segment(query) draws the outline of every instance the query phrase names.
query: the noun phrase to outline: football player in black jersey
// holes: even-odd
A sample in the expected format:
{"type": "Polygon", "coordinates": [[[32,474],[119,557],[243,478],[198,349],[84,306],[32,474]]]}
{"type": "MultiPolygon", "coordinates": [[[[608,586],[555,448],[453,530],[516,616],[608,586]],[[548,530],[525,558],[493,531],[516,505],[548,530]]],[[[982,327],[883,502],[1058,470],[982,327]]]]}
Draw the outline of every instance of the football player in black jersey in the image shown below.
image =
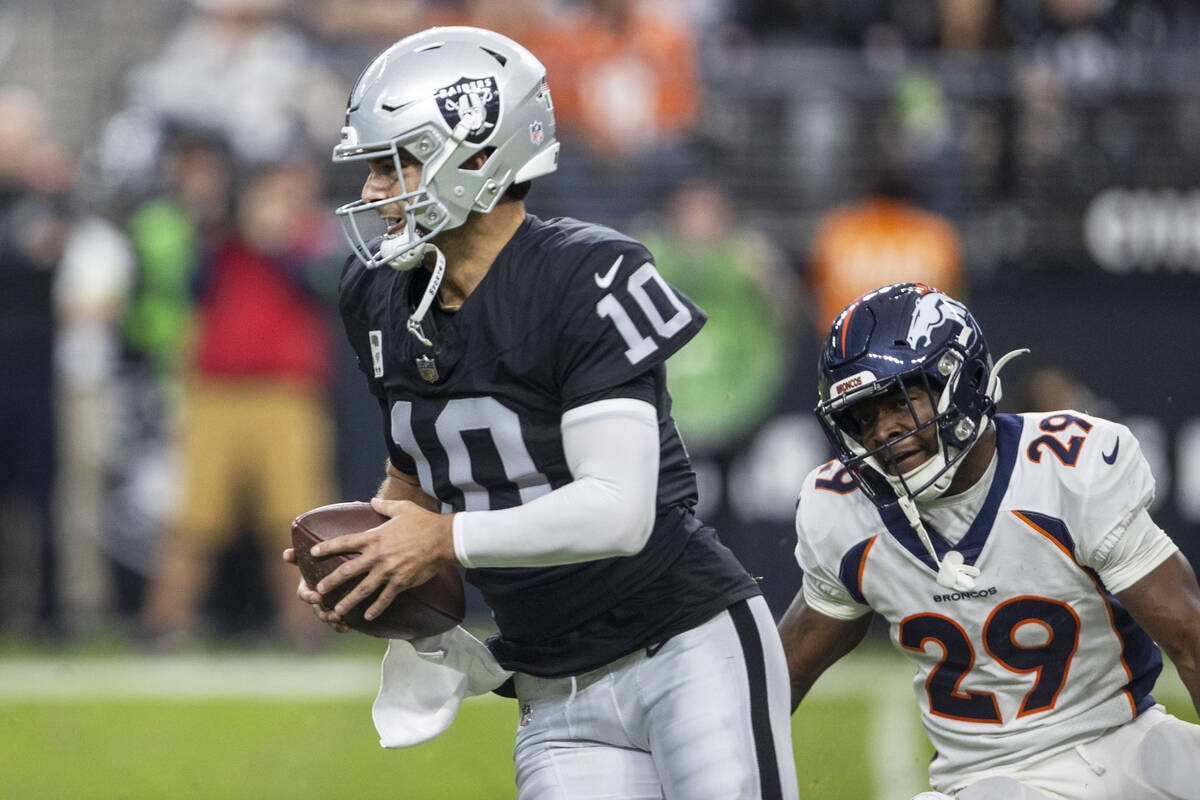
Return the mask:
{"type": "MultiPolygon", "coordinates": [[[[661,278],[647,249],[612,229],[564,218],[542,220],[526,213],[522,200],[531,180],[556,169],[559,145],[544,67],[522,46],[493,32],[471,28],[436,28],[407,37],[380,54],[357,80],[334,161],[360,163],[369,170],[361,199],[337,209],[353,250],[341,280],[339,310],[370,389],[380,401],[390,458],[374,506],[391,520],[372,531],[344,536],[322,546],[322,553],[362,552],[316,587],[323,593],[356,574],[365,578],[334,610],[317,615],[341,630],[340,615],[382,588],[366,616],[375,616],[402,590],[426,580],[444,563],[459,563],[489,605],[500,630],[487,644],[499,665],[512,672],[521,711],[515,754],[519,798],[788,798],[798,796],[789,729],[789,690],[785,660],[772,618],[756,583],[694,513],[697,485],[669,408],[664,361],[701,329],[705,314],[661,278]]],[[[301,599],[316,604],[322,595],[301,585],[301,599]]]]}

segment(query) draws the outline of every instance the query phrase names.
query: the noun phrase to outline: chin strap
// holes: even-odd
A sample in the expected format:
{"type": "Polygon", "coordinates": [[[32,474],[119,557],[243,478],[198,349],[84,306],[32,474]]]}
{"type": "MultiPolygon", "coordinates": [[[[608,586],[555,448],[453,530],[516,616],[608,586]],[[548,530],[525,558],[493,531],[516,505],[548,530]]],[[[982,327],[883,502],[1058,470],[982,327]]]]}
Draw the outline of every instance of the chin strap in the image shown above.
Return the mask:
{"type": "MultiPolygon", "coordinates": [[[[914,499],[909,496],[903,483],[898,486],[885,471],[881,470],[896,490],[899,505],[911,527],[938,569],[937,582],[942,587],[959,591],[965,591],[975,588],[975,579],[981,572],[976,566],[965,564],[963,555],[955,549],[947,552],[944,558],[939,559],[930,537],[921,519],[914,499]]],[[[1001,368],[1014,358],[1030,352],[1027,347],[1008,352],[997,361],[991,371],[986,391],[993,404],[1001,398],[1002,393],[999,375],[1001,368]]],[[[965,328],[959,342],[965,346],[970,329],[965,328]]],[[[950,396],[948,391],[943,393],[944,398],[950,396]]]]}
{"type": "MultiPolygon", "coordinates": [[[[444,276],[446,265],[445,257],[439,248],[430,242],[426,242],[402,253],[392,261],[393,267],[402,270],[411,269],[423,263],[426,256],[432,252],[435,257],[435,264],[428,284],[415,312],[411,315],[407,323],[407,330],[427,347],[432,347],[432,343],[423,332],[421,324],[437,293],[444,276]]],[[[454,128],[438,154],[422,167],[422,177],[436,175],[470,133],[469,119],[462,119],[454,128]]]]}
{"type": "Polygon", "coordinates": [[[925,547],[926,551],[938,568],[937,583],[944,588],[960,591],[967,591],[974,588],[975,580],[980,574],[980,570],[972,565],[965,565],[963,555],[954,549],[948,552],[944,558],[939,559],[930,537],[921,520],[916,504],[906,496],[899,496],[899,504],[907,520],[925,547]]]}
{"type": "Polygon", "coordinates": [[[432,347],[432,342],[424,335],[421,324],[431,305],[437,293],[443,278],[446,266],[445,257],[437,246],[427,243],[415,248],[413,252],[419,252],[422,258],[431,251],[435,256],[435,264],[429,281],[417,308],[412,314],[407,322],[407,331],[428,347],[432,347]]]}

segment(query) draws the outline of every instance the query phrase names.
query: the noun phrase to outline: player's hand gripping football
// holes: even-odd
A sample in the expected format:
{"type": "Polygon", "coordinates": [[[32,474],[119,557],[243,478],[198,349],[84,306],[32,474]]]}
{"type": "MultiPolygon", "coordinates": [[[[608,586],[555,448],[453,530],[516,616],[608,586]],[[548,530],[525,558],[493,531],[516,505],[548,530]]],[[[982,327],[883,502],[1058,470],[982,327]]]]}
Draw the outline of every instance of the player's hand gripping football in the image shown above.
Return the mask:
{"type": "MultiPolygon", "coordinates": [[[[322,595],[309,587],[302,576],[298,583],[296,594],[299,599],[311,606],[316,617],[322,622],[327,624],[339,633],[348,633],[351,629],[335,611],[326,611],[321,604],[322,595]]],[[[296,564],[297,560],[294,548],[290,547],[284,550],[282,554],[283,560],[288,563],[296,564]]]]}
{"type": "MultiPolygon", "coordinates": [[[[343,615],[382,587],[380,594],[363,615],[368,619],[375,619],[400,592],[428,581],[443,565],[455,562],[451,515],[438,514],[406,500],[386,500],[376,497],[371,502],[372,508],[391,519],[375,528],[330,539],[313,547],[312,555],[322,557],[342,553],[361,553],[358,557],[346,562],[321,580],[314,592],[301,578],[297,590],[298,598],[313,606],[316,617],[340,632],[350,630],[341,619],[343,615]],[[329,612],[321,607],[322,596],[358,574],[363,576],[361,582],[329,612]]],[[[289,547],[282,555],[287,562],[295,563],[295,553],[289,547]]]]}

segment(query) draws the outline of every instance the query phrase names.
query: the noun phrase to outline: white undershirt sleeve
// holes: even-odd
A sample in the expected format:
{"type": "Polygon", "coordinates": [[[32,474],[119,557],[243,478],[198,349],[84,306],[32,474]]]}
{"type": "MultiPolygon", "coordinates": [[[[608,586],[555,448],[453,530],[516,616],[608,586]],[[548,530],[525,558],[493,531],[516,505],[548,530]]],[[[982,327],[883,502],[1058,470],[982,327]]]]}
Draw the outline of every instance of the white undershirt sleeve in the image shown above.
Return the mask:
{"type": "Polygon", "coordinates": [[[850,620],[857,619],[872,611],[870,606],[855,602],[840,586],[826,582],[809,573],[805,573],[802,588],[806,604],[815,610],[827,616],[841,620],[850,620]]]}
{"type": "Polygon", "coordinates": [[[550,566],[638,553],[648,540],[655,518],[660,443],[656,408],[646,401],[629,398],[609,398],[574,408],[563,414],[561,425],[564,454],[574,481],[522,505],[502,510],[458,512],[453,521],[454,548],[459,562],[468,567],[550,566]]]}
{"type": "Polygon", "coordinates": [[[1154,523],[1147,510],[1143,506],[1133,517],[1127,525],[1111,534],[1103,541],[1094,566],[1106,588],[1115,594],[1131,586],[1162,563],[1178,549],[1168,535],[1154,523]]]}

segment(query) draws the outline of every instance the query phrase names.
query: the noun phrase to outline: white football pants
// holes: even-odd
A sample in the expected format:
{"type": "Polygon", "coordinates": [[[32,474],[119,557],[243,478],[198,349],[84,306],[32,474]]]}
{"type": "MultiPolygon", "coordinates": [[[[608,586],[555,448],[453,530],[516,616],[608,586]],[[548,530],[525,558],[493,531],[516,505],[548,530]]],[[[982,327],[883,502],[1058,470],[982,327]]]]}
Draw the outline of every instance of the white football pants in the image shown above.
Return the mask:
{"type": "Polygon", "coordinates": [[[1166,713],[1161,706],[1154,706],[1131,721],[1092,741],[1043,760],[1019,767],[995,771],[995,776],[976,781],[955,793],[958,800],[1113,800],[1200,800],[1200,727],[1180,720],[1166,713]]]}
{"type": "Polygon", "coordinates": [[[670,639],[651,656],[643,649],[598,669],[574,677],[546,679],[520,674],[514,676],[520,716],[514,752],[519,800],[721,800],[798,798],[798,791],[790,731],[790,687],[784,653],[770,611],[761,596],[735,604],[708,621],[670,639]]]}

